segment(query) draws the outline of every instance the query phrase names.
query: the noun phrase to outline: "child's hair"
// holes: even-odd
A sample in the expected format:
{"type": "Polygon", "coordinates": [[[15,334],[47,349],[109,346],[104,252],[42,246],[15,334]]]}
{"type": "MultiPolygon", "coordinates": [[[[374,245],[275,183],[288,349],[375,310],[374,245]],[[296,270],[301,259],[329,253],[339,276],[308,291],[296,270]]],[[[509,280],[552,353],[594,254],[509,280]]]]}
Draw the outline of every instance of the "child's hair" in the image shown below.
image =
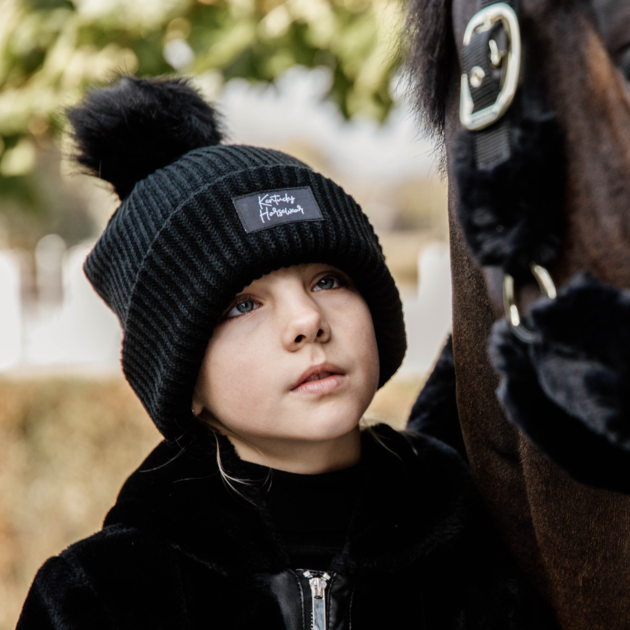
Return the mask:
{"type": "Polygon", "coordinates": [[[235,294],[256,279],[281,267],[320,262],[334,265],[349,275],[371,311],[379,353],[381,386],[396,372],[405,354],[406,340],[401,301],[373,228],[355,200],[339,186],[291,156],[270,149],[224,144],[217,114],[185,79],[123,77],[111,87],[90,92],[83,103],[68,112],[77,149],[76,160],[93,175],[109,181],[122,201],[84,265],[86,277],[118,317],[123,330],[122,369],[159,430],[170,440],[199,429],[189,413],[193,390],[209,338],[222,313],[235,294]]]}

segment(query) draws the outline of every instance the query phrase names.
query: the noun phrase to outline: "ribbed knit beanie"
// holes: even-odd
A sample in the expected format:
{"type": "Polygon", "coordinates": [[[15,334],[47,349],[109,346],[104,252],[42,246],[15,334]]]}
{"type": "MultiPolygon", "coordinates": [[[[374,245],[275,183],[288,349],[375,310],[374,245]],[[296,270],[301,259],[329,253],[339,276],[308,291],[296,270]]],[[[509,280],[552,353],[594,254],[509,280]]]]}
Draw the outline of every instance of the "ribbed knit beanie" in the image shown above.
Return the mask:
{"type": "Polygon", "coordinates": [[[122,201],[84,264],[85,273],[92,286],[118,317],[123,331],[122,368],[127,379],[162,434],[169,440],[198,429],[191,408],[193,390],[211,333],[235,294],[256,279],[281,267],[318,262],[334,265],[348,274],[367,303],[372,315],[380,358],[380,387],[399,368],[407,348],[401,301],[373,228],[355,201],[341,187],[294,158],[278,151],[248,146],[223,144],[216,113],[184,79],[142,79],[124,77],[111,87],[90,92],[82,103],[68,112],[77,149],[76,160],[92,174],[111,183],[122,201]]]}

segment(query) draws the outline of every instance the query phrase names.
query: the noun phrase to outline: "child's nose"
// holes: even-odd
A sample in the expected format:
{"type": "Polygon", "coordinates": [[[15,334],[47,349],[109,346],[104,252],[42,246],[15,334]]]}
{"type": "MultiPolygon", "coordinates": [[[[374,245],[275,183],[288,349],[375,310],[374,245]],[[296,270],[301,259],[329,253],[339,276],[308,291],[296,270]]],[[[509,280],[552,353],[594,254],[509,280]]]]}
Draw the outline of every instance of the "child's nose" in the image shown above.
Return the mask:
{"type": "Polygon", "coordinates": [[[329,325],[322,313],[316,304],[302,304],[300,308],[295,308],[287,317],[282,334],[285,347],[290,350],[295,350],[309,342],[314,342],[325,343],[330,339],[331,330],[329,325]]]}

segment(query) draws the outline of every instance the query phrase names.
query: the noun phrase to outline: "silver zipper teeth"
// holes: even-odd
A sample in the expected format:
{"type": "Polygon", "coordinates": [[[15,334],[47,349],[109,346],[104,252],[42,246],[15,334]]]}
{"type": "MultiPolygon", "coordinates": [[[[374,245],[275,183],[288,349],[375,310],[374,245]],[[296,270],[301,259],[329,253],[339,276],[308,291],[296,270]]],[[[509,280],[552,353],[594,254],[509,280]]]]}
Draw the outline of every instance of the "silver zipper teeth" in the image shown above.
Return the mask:
{"type": "Polygon", "coordinates": [[[324,573],[320,576],[315,576],[309,571],[304,571],[303,574],[309,581],[312,597],[312,611],[311,630],[326,630],[327,621],[326,612],[326,602],[325,593],[330,574],[324,573]]]}

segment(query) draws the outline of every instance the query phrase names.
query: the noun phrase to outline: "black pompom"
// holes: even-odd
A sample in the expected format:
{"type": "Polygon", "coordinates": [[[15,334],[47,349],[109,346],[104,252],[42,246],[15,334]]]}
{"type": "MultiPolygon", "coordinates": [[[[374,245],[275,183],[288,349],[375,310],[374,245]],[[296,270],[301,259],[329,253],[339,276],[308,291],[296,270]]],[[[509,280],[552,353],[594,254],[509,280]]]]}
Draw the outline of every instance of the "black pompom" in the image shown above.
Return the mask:
{"type": "Polygon", "coordinates": [[[76,161],[87,169],[89,173],[111,183],[122,200],[131,192],[136,183],[155,171],[171,163],[192,149],[220,144],[223,136],[217,114],[185,78],[154,78],[142,79],[126,76],[110,87],[91,91],[81,104],[67,111],[77,148],[76,161]]]}

